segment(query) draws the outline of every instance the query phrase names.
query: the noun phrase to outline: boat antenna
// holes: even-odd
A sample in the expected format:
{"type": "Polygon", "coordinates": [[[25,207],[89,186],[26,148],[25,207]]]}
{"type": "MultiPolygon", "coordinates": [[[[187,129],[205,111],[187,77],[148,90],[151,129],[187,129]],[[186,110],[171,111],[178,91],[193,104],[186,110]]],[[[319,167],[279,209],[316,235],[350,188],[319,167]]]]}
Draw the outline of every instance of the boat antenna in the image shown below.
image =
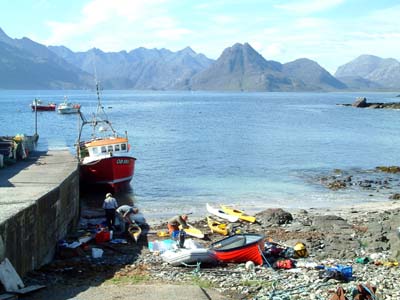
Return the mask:
{"type": "Polygon", "coordinates": [[[95,48],[92,48],[92,49],[91,53],[93,57],[92,60],[94,72],[96,90],[97,98],[98,101],[97,106],[96,113],[94,117],[95,120],[99,119],[103,122],[107,123],[111,128],[114,133],[115,133],[115,131],[112,127],[110,122],[108,121],[108,117],[101,102],[100,91],[100,86],[97,73],[96,61],[95,48]],[[101,115],[105,116],[102,118],[99,116],[101,115]]]}

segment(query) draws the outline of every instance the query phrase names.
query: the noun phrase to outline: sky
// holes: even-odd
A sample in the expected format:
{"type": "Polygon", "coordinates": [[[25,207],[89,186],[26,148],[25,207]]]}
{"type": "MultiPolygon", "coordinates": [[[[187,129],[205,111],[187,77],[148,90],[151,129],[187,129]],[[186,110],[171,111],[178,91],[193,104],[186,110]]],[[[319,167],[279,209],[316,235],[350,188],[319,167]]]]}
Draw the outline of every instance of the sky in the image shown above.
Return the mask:
{"type": "Polygon", "coordinates": [[[396,0],[292,0],[123,0],[18,0],[14,1],[2,1],[0,5],[0,27],[12,38],[27,37],[37,42],[47,45],[63,45],[74,51],[85,51],[94,47],[107,51],[129,51],[139,47],[152,48],[164,48],[174,51],[180,50],[188,46],[212,59],[217,59],[224,49],[236,43],[248,43],[266,59],[285,63],[300,58],[308,58],[316,61],[329,72],[334,73],[338,67],[363,54],[370,54],[386,58],[391,57],[400,60],[400,2],[396,0]]]}

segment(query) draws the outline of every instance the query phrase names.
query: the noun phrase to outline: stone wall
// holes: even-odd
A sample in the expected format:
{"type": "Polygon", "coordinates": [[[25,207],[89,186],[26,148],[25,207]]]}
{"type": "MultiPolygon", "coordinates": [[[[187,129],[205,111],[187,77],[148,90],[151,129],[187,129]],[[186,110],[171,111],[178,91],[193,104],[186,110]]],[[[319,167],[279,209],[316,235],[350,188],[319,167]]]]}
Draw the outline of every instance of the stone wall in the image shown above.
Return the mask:
{"type": "Polygon", "coordinates": [[[38,199],[31,202],[16,213],[0,224],[0,261],[6,257],[9,259],[20,276],[49,262],[53,259],[58,240],[64,238],[67,232],[73,228],[77,224],[79,217],[79,176],[77,168],[57,186],[49,191],[41,195],[38,199]]]}

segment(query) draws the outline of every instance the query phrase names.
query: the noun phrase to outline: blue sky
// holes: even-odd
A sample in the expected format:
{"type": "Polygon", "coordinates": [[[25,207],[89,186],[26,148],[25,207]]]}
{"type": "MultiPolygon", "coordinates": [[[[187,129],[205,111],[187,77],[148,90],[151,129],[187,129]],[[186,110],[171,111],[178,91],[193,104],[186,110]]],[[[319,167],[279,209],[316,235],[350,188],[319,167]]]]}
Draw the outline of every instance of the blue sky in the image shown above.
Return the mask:
{"type": "Polygon", "coordinates": [[[296,1],[280,0],[276,1],[266,0],[133,0],[21,0],[2,2],[0,12],[0,27],[12,38],[28,37],[46,45],[63,45],[74,51],[85,51],[93,47],[108,51],[132,50],[138,47],[155,48],[165,48],[175,51],[190,46],[196,51],[216,60],[225,48],[237,43],[248,42],[268,60],[275,60],[283,63],[304,57],[312,59],[331,72],[335,72],[337,67],[363,54],[369,54],[400,59],[400,2],[389,0],[374,1],[348,0],[300,0],[296,1]]]}

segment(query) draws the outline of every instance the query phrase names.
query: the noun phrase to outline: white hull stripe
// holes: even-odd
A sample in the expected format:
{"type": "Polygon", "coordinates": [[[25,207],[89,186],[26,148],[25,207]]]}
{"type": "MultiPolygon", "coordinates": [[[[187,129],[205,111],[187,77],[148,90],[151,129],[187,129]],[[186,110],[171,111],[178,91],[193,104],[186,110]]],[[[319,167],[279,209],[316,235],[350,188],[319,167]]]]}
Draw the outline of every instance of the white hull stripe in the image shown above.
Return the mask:
{"type": "Polygon", "coordinates": [[[133,176],[131,176],[123,178],[110,181],[99,181],[95,183],[97,184],[113,184],[131,180],[133,176]]]}

